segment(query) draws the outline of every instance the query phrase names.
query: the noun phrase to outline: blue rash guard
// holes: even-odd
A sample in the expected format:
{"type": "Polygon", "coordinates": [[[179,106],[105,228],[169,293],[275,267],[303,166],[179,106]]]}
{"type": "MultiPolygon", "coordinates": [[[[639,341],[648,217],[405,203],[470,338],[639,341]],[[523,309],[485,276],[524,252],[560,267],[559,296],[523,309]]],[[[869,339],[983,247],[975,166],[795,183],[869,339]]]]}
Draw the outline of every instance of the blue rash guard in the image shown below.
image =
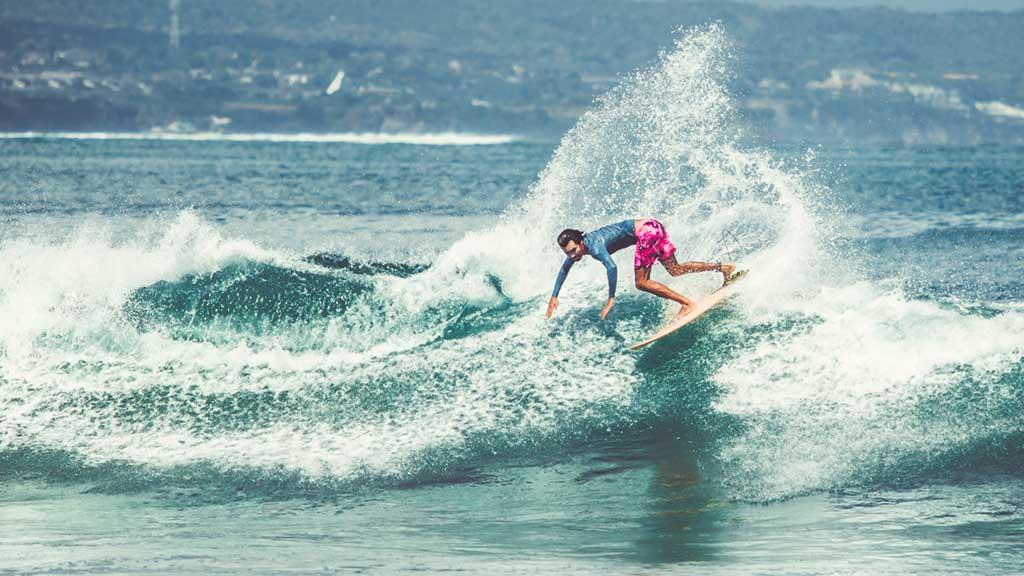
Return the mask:
{"type": "MultiPolygon", "coordinates": [[[[609,298],[613,298],[616,292],[617,274],[617,268],[611,256],[614,252],[636,244],[637,240],[634,227],[634,220],[630,219],[603,227],[584,234],[583,243],[589,255],[598,260],[605,266],[607,272],[609,291],[609,298]]],[[[575,262],[570,257],[566,257],[556,279],[552,296],[557,297],[570,269],[575,262]]]]}

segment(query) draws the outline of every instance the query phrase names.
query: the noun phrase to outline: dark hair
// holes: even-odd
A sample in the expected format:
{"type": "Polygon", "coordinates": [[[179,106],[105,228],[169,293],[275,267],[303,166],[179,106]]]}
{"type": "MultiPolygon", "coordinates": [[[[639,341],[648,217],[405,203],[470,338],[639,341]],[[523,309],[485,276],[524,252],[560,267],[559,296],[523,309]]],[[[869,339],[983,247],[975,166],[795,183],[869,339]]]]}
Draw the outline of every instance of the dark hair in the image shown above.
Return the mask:
{"type": "Polygon", "coordinates": [[[571,241],[575,242],[578,244],[582,242],[584,235],[582,231],[574,229],[564,229],[558,236],[557,241],[558,245],[563,248],[571,241]]]}

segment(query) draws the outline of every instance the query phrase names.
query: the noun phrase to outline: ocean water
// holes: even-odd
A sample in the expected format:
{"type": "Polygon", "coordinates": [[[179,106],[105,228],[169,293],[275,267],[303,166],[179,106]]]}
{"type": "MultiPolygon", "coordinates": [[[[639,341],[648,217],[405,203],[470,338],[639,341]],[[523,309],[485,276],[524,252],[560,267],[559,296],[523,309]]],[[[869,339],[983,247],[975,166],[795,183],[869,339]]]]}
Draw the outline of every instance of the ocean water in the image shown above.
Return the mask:
{"type": "MultiPolygon", "coordinates": [[[[362,139],[145,139],[21,136],[0,143],[0,573],[563,573],[1016,574],[1024,570],[1024,280],[1024,148],[782,148],[761,141],[738,121],[727,84],[735,50],[715,27],[689,32],[653,66],[628,77],[558,142],[440,137],[403,143],[362,139]],[[630,216],[662,218],[684,259],[733,259],[752,271],[731,300],[691,327],[637,353],[626,347],[658,327],[673,309],[630,285],[628,253],[621,253],[618,303],[606,321],[597,318],[605,293],[603,268],[591,260],[573,268],[554,319],[542,314],[561,258],[552,238],[566,225],[587,229],[630,216]]],[[[654,277],[693,297],[715,288],[713,273],[671,278],[657,268],[654,277]]]]}

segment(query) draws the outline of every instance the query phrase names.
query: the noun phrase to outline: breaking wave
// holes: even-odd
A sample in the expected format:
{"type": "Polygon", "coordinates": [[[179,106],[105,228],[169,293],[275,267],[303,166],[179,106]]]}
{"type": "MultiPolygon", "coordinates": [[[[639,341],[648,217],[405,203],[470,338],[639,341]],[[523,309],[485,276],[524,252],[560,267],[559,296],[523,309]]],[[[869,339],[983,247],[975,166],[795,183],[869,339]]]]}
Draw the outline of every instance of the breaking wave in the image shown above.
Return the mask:
{"type": "MultiPolygon", "coordinates": [[[[815,180],[810,158],[786,162],[745,143],[727,87],[733,47],[718,26],[689,30],[650,68],[636,73],[600,100],[565,137],[526,197],[487,229],[467,234],[426,266],[394,262],[361,262],[342,254],[293,255],[265,249],[246,239],[226,237],[194,212],[182,211],[157,235],[114,242],[100,227],[84,225],[69,241],[12,239],[0,245],[0,448],[9,475],[21,469],[103,470],[116,465],[147,478],[166,475],[292,478],[301,483],[359,485],[441,475],[516,453],[559,449],[592,436],[665,425],[699,429],[708,440],[699,456],[714,482],[736,499],[767,500],[923,471],[946,463],[997,453],[1022,432],[1024,316],[1015,308],[966,313],[942,301],[905,297],[898,285],[868,282],[845,270],[831,247],[833,199],[815,180]],[[603,290],[603,268],[584,265],[574,268],[556,319],[545,320],[542,309],[560,256],[551,239],[563,227],[591,228],[613,220],[652,215],[663,220],[686,259],[729,258],[754,271],[733,300],[694,328],[636,355],[625,347],[662,322],[667,309],[653,298],[625,289],[609,322],[599,321],[595,304],[603,290]]],[[[711,274],[672,281],[692,295],[712,289],[711,274]]]]}

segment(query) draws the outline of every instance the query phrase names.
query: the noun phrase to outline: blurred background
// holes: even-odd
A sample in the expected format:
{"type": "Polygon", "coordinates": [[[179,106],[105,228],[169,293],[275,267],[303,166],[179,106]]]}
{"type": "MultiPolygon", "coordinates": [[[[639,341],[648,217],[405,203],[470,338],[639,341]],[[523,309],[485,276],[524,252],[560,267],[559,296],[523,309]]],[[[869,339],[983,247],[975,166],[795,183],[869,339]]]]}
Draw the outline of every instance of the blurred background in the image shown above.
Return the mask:
{"type": "Polygon", "coordinates": [[[720,21],[735,42],[738,62],[730,81],[744,122],[770,141],[860,144],[941,144],[1024,143],[1024,2],[1013,0],[790,1],[762,0],[756,3],[616,0],[512,1],[281,0],[200,2],[191,0],[42,0],[0,4],[0,131],[437,132],[511,133],[548,140],[562,135],[595,100],[633,70],[652,64],[679,28],[720,21]]]}

